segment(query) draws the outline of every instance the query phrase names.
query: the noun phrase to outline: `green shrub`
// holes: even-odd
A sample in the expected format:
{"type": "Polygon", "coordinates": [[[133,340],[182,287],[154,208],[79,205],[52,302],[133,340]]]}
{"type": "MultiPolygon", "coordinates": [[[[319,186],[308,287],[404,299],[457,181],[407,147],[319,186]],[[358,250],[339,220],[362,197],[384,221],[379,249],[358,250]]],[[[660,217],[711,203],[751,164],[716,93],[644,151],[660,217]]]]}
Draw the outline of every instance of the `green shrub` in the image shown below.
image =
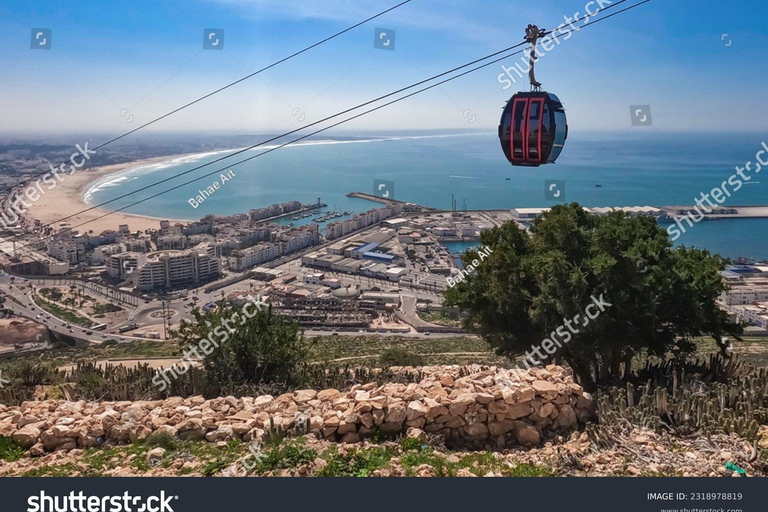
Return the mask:
{"type": "Polygon", "coordinates": [[[315,476],[324,477],[369,477],[375,470],[387,467],[395,453],[395,449],[391,447],[375,447],[363,449],[354,449],[343,455],[339,453],[336,447],[332,447],[323,454],[323,458],[327,461],[327,465],[315,473],[315,476]]]}
{"type": "Polygon", "coordinates": [[[422,448],[423,444],[421,440],[412,436],[411,438],[403,438],[400,442],[400,446],[403,451],[419,450],[422,448]]]}
{"type": "Polygon", "coordinates": [[[390,347],[381,354],[379,358],[380,364],[385,368],[396,366],[424,366],[424,359],[420,354],[413,353],[401,348],[395,347],[390,347]]]}
{"type": "Polygon", "coordinates": [[[174,436],[167,432],[154,432],[147,437],[145,441],[146,446],[163,448],[169,451],[174,451],[179,449],[179,442],[174,436]]]}
{"type": "Polygon", "coordinates": [[[297,386],[302,384],[302,369],[308,365],[311,344],[303,338],[303,333],[296,322],[274,315],[271,308],[258,311],[250,318],[243,314],[244,310],[222,302],[216,310],[207,312],[193,311],[196,322],[190,323],[182,320],[178,334],[182,347],[198,348],[201,339],[216,340],[212,352],[202,360],[203,369],[209,382],[226,383],[233,385],[274,385],[297,386]]]}
{"type": "Polygon", "coordinates": [[[12,438],[4,436],[0,436],[0,460],[7,462],[13,462],[18,460],[23,457],[26,453],[24,449],[13,441],[12,438]]]}
{"type": "Polygon", "coordinates": [[[517,465],[510,470],[509,471],[508,476],[519,477],[550,477],[554,476],[553,472],[548,468],[527,463],[523,463],[517,465]]]}
{"type": "Polygon", "coordinates": [[[315,450],[306,447],[300,439],[286,442],[279,446],[271,448],[262,453],[256,465],[256,472],[261,473],[283,469],[294,469],[304,464],[308,464],[317,458],[317,454],[315,450]]]}

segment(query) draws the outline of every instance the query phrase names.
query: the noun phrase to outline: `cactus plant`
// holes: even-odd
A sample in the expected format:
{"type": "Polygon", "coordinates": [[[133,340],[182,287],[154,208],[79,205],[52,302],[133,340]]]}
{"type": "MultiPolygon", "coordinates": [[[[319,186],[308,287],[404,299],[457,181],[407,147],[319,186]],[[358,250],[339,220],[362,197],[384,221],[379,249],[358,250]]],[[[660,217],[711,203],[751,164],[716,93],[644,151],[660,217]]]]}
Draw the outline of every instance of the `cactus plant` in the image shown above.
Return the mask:
{"type": "MultiPolygon", "coordinates": [[[[666,428],[683,435],[702,433],[708,436],[716,434],[735,434],[750,441],[756,440],[761,425],[768,424],[768,371],[764,368],[751,371],[732,378],[729,384],[702,380],[701,374],[686,376],[686,370],[676,371],[671,365],[666,367],[672,372],[668,379],[649,380],[644,386],[637,388],[630,382],[624,389],[616,388],[602,392],[596,403],[598,423],[587,428],[591,439],[599,445],[611,444],[612,432],[629,424],[654,429],[666,428]],[[659,382],[666,383],[662,387],[659,382]]],[[[717,369],[705,373],[710,376],[715,375],[721,376],[734,367],[716,365],[717,369]]]]}

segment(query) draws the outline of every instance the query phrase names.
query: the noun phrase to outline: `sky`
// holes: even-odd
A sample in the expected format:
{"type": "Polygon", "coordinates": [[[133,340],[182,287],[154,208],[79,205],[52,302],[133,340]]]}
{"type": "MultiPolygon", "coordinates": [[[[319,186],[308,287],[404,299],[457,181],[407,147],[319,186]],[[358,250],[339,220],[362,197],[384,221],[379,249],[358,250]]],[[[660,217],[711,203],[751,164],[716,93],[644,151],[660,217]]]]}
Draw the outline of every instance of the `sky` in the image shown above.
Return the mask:
{"type": "MultiPolygon", "coordinates": [[[[73,133],[118,134],[148,121],[398,3],[400,0],[66,0],[5,0],[0,3],[0,134],[40,137],[73,133]],[[224,30],[222,50],[203,49],[205,29],[224,30]],[[50,29],[50,49],[32,49],[32,30],[50,29]]],[[[537,78],[566,105],[571,130],[605,132],[630,128],[633,105],[650,105],[654,131],[761,132],[768,126],[767,3],[763,0],[708,1],[654,0],[636,9],[580,30],[543,55],[536,67],[537,78]]],[[[147,133],[182,132],[250,134],[288,131],[520,42],[529,22],[550,29],[585,11],[586,0],[413,0],[394,11],[147,128],[147,133]],[[394,32],[393,51],[373,47],[377,29],[394,32]]],[[[510,87],[501,65],[512,66],[522,57],[518,55],[329,131],[328,135],[342,135],[410,130],[495,130],[505,101],[516,91],[529,88],[522,79],[510,87]]],[[[640,1],[629,0],[614,11],[640,1]]]]}

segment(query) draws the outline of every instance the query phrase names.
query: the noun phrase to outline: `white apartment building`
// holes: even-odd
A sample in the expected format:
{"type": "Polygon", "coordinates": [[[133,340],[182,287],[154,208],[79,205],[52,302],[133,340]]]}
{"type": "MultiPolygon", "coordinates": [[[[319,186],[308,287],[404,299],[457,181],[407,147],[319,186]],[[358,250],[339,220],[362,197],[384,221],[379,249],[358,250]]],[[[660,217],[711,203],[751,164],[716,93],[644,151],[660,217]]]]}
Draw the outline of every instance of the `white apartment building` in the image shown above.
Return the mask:
{"type": "Polygon", "coordinates": [[[279,244],[270,242],[268,243],[261,243],[253,247],[247,249],[236,251],[233,255],[228,258],[230,269],[237,271],[241,271],[278,258],[281,254],[281,248],[279,244]]]}
{"type": "Polygon", "coordinates": [[[157,246],[158,250],[182,250],[187,248],[188,241],[186,236],[181,234],[177,234],[173,235],[167,235],[158,237],[157,246]]]}
{"type": "Polygon", "coordinates": [[[189,245],[193,247],[200,244],[205,242],[216,243],[216,237],[211,235],[203,234],[198,234],[196,235],[191,235],[187,237],[189,245]]]}
{"type": "Polygon", "coordinates": [[[140,290],[148,290],[160,287],[173,287],[206,280],[216,277],[221,271],[221,261],[209,254],[207,244],[201,244],[190,250],[186,251],[162,251],[149,254],[145,265],[136,272],[135,283],[140,290]]]}
{"type": "Polygon", "coordinates": [[[106,271],[109,276],[116,279],[126,280],[131,276],[136,273],[137,269],[146,264],[147,260],[146,254],[131,252],[124,252],[111,255],[106,259],[106,271]]]}
{"type": "Polygon", "coordinates": [[[132,252],[148,252],[150,249],[150,238],[125,238],[120,241],[125,247],[127,251],[132,252]]]}
{"type": "Polygon", "coordinates": [[[70,266],[75,266],[84,259],[85,251],[83,244],[70,241],[71,240],[53,240],[48,246],[48,254],[57,260],[69,263],[70,266]]]}
{"type": "Polygon", "coordinates": [[[241,229],[236,231],[231,237],[239,244],[239,247],[249,246],[261,241],[266,241],[270,240],[272,231],[269,227],[259,227],[251,229],[241,229]]]}
{"type": "Polygon", "coordinates": [[[305,284],[317,285],[321,284],[324,278],[324,274],[320,273],[314,273],[312,274],[304,274],[303,279],[305,284]]]}
{"type": "Polygon", "coordinates": [[[328,224],[326,234],[326,238],[330,240],[343,237],[353,232],[357,229],[357,219],[346,219],[344,220],[338,221],[328,224]]]}
{"type": "Polygon", "coordinates": [[[98,235],[87,235],[87,247],[96,247],[108,244],[112,244],[116,242],[117,234],[114,230],[107,230],[98,235]]]}
{"type": "Polygon", "coordinates": [[[282,243],[282,254],[288,254],[319,244],[319,229],[317,224],[310,224],[308,225],[293,229],[278,236],[278,240],[282,243]]]}
{"type": "Polygon", "coordinates": [[[151,259],[135,273],[134,284],[139,290],[149,290],[168,286],[167,271],[165,261],[158,259],[151,259]]]}
{"type": "Polygon", "coordinates": [[[768,305],[764,304],[750,304],[748,305],[738,305],[730,308],[732,312],[736,314],[738,321],[744,321],[751,325],[759,327],[763,329],[768,329],[768,305]]]}
{"type": "Polygon", "coordinates": [[[326,238],[330,240],[342,237],[351,233],[359,229],[363,229],[398,215],[402,212],[403,205],[400,203],[394,203],[385,207],[368,211],[357,215],[351,219],[346,219],[328,224],[326,232],[326,238]]]}
{"type": "Polygon", "coordinates": [[[736,305],[745,305],[757,302],[768,302],[768,287],[762,286],[735,286],[720,295],[720,301],[724,304],[729,306],[736,305]]]}
{"type": "Polygon", "coordinates": [[[98,247],[94,250],[91,259],[91,264],[98,265],[105,264],[108,258],[112,255],[121,253],[125,251],[125,247],[121,244],[111,244],[98,247]]]}

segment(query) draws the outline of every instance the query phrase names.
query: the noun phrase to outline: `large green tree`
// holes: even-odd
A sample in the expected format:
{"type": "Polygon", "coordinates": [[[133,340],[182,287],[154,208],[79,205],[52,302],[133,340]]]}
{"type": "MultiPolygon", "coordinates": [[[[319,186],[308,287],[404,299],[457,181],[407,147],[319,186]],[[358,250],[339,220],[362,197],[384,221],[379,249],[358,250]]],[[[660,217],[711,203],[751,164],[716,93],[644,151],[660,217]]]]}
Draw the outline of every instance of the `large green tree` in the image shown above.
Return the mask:
{"type": "Polygon", "coordinates": [[[720,343],[724,334],[739,335],[741,331],[716,304],[716,299],[726,288],[718,272],[724,268],[725,260],[698,248],[673,247],[666,231],[651,217],[632,217],[619,211],[603,216],[592,215],[575,203],[555,207],[532,223],[529,232],[511,222],[483,233],[481,243],[492,250],[487,258],[475,251],[468,251],[462,259],[466,267],[476,263],[474,271],[446,292],[446,304],[460,307],[464,314],[464,327],[479,334],[503,355],[520,356],[542,344],[542,340],[558,338],[560,346],[546,360],[569,363],[581,384],[590,390],[598,385],[615,383],[627,377],[634,357],[639,354],[661,356],[688,354],[694,349],[693,337],[710,333],[720,343]],[[577,315],[584,320],[586,307],[602,295],[607,307],[585,326],[581,320],[568,329],[564,326],[577,315]]]}

